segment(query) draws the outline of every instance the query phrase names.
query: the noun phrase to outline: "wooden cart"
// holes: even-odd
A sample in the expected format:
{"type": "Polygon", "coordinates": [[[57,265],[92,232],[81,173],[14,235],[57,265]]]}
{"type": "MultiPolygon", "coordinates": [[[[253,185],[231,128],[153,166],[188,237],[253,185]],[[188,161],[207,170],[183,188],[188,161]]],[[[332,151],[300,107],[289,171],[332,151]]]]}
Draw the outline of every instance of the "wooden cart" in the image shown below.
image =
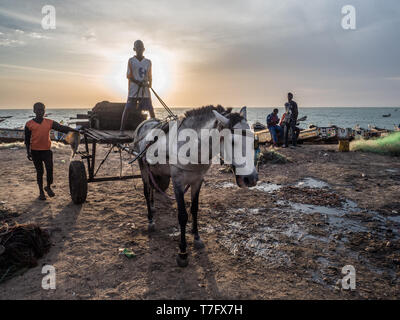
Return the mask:
{"type": "Polygon", "coordinates": [[[146,119],[146,116],[138,110],[130,113],[128,119],[126,136],[120,136],[120,120],[126,103],[112,103],[104,101],[99,103],[87,114],[76,115],[78,120],[87,119],[86,123],[80,126],[83,139],[84,151],[78,149],[76,153],[82,159],[70,161],[69,172],[69,180],[70,194],[73,202],[77,204],[84,203],[86,199],[88,190],[88,183],[131,179],[140,178],[140,175],[130,175],[122,176],[122,151],[129,151],[125,144],[133,142],[133,131],[139,123],[146,119]],[[99,177],[97,174],[113,149],[117,149],[120,154],[121,163],[120,176],[99,177]],[[96,150],[98,144],[108,145],[108,150],[105,156],[96,168],[96,150]]]}
{"type": "MultiPolygon", "coordinates": [[[[117,149],[121,155],[122,151],[126,151],[129,149],[123,145],[134,141],[129,137],[119,137],[119,131],[91,129],[93,128],[87,128],[83,130],[84,151],[77,150],[77,155],[81,156],[81,160],[75,160],[70,162],[69,171],[69,181],[70,193],[72,200],[75,204],[80,204],[85,202],[88,190],[88,183],[109,181],[113,181],[140,178],[142,175],[126,175],[122,176],[121,171],[119,176],[105,176],[98,177],[97,175],[101,167],[107,159],[113,149],[117,149]],[[109,148],[105,156],[96,168],[96,152],[97,144],[106,144],[109,148]],[[85,166],[85,160],[87,169],[85,166]]],[[[125,131],[130,137],[133,132],[129,131],[125,131]]]]}

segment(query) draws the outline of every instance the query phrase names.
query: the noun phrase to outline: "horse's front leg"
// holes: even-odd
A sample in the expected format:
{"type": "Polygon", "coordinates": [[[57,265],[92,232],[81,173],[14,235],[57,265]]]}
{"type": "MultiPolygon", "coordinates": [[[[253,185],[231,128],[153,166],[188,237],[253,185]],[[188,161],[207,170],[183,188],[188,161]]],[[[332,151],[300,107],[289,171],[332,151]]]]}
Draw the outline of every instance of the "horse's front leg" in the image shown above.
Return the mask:
{"type": "Polygon", "coordinates": [[[180,242],[179,246],[180,250],[177,257],[177,262],[178,266],[182,267],[186,267],[188,264],[188,255],[186,251],[187,246],[186,239],[186,226],[188,219],[187,210],[186,212],[184,197],[184,189],[182,185],[174,182],[174,191],[178,207],[178,220],[180,225],[181,233],[180,242]]]}
{"type": "Polygon", "coordinates": [[[148,231],[151,232],[155,231],[155,224],[153,220],[154,208],[154,195],[153,188],[150,182],[150,179],[148,170],[151,170],[146,168],[142,162],[142,160],[139,160],[140,167],[143,184],[144,193],[146,201],[146,203],[148,211],[148,231]]]}
{"type": "Polygon", "coordinates": [[[149,182],[147,185],[144,185],[145,191],[146,202],[148,210],[148,231],[151,232],[155,231],[155,223],[153,219],[155,210],[154,205],[154,189],[149,182]]]}
{"type": "Polygon", "coordinates": [[[192,232],[194,236],[194,245],[195,249],[200,249],[204,248],[204,244],[200,238],[198,230],[198,225],[197,221],[198,213],[198,209],[199,195],[202,183],[203,180],[200,180],[200,181],[196,183],[191,185],[191,211],[193,223],[192,228],[192,232]]]}

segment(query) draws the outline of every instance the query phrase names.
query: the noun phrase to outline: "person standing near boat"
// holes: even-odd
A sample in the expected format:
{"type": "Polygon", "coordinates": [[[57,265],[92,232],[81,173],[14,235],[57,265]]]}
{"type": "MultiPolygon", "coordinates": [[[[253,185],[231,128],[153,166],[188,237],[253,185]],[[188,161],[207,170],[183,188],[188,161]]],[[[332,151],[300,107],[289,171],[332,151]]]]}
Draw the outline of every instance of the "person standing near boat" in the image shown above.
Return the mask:
{"type": "Polygon", "coordinates": [[[279,121],[278,112],[280,111],[276,108],[275,108],[272,113],[267,116],[267,126],[272,138],[274,148],[278,146],[278,135],[281,135],[282,131],[282,128],[278,125],[279,121]]]}
{"type": "Polygon", "coordinates": [[[27,122],[25,126],[25,142],[28,160],[33,161],[37,174],[37,181],[40,193],[39,200],[46,200],[44,192],[45,190],[50,197],[54,197],[55,195],[51,188],[51,184],[53,184],[53,158],[51,148],[50,129],[61,132],[66,133],[70,131],[80,132],[75,129],[60,124],[50,119],[44,118],[45,112],[45,105],[39,101],[33,105],[33,110],[36,116],[35,118],[27,122]],[[44,172],[43,163],[44,163],[46,170],[47,186],[43,188],[43,176],[44,172]]]}
{"type": "Polygon", "coordinates": [[[145,49],[143,42],[137,39],[134,43],[134,50],[137,54],[135,56],[130,58],[128,62],[127,75],[129,85],[128,88],[128,99],[121,119],[120,136],[125,136],[124,131],[130,110],[136,107],[144,111],[144,110],[149,111],[151,118],[155,118],[154,108],[153,108],[149,89],[152,85],[152,64],[150,60],[144,57],[143,53],[145,49]]]}
{"type": "Polygon", "coordinates": [[[297,141],[296,126],[298,115],[298,108],[297,104],[293,99],[293,95],[290,91],[288,94],[288,102],[285,106],[287,110],[286,109],[286,114],[284,120],[284,143],[283,147],[286,148],[288,145],[288,137],[289,131],[291,131],[292,139],[292,145],[294,148],[297,144],[297,141]]]}

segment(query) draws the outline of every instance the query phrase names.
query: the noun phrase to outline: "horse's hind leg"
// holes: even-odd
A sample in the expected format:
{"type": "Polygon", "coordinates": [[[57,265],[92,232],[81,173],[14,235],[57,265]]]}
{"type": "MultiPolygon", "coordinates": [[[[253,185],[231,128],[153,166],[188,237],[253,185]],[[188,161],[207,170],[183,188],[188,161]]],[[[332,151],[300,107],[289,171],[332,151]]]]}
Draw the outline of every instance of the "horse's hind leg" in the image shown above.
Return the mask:
{"type": "Polygon", "coordinates": [[[204,248],[204,244],[200,238],[198,230],[198,225],[197,221],[198,213],[198,207],[199,195],[202,183],[202,179],[201,181],[195,184],[191,185],[191,200],[192,202],[191,207],[191,211],[193,223],[192,228],[192,232],[194,236],[194,245],[195,249],[200,249],[204,248]]]}
{"type": "Polygon", "coordinates": [[[183,187],[174,183],[174,191],[178,206],[178,218],[180,226],[181,232],[180,244],[179,245],[180,251],[177,257],[177,262],[178,266],[182,267],[186,267],[188,264],[188,255],[186,251],[187,246],[186,239],[186,226],[188,218],[187,212],[185,207],[184,196],[184,191],[183,187]]]}

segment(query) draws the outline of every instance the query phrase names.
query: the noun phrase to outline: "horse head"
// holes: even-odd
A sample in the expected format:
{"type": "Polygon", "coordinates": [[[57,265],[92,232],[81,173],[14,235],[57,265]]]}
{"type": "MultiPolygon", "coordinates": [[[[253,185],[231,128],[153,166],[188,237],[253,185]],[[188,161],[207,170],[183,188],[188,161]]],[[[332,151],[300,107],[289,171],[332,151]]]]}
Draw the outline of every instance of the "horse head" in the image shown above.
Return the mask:
{"type": "Polygon", "coordinates": [[[219,124],[220,131],[224,131],[228,134],[223,135],[223,142],[221,145],[221,152],[224,156],[224,160],[232,165],[235,175],[237,185],[242,188],[255,186],[258,180],[258,175],[254,163],[254,136],[247,121],[247,108],[243,107],[238,114],[231,112],[224,115],[215,110],[213,110],[215,117],[219,124]]]}

